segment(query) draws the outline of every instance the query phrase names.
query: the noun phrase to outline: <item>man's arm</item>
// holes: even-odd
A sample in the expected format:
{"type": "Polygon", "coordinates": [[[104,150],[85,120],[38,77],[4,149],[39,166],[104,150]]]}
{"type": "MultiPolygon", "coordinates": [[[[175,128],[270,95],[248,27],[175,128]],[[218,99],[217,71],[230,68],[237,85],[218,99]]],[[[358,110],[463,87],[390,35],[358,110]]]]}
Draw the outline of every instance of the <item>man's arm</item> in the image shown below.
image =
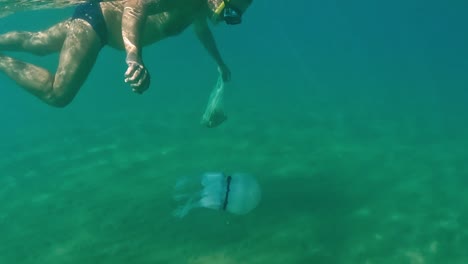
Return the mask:
{"type": "Polygon", "coordinates": [[[126,2],[122,15],[122,35],[126,53],[127,55],[127,63],[130,61],[135,62],[142,63],[140,39],[143,31],[143,27],[146,21],[146,10],[144,0],[130,0],[126,2]]]}
{"type": "Polygon", "coordinates": [[[146,21],[146,5],[144,0],[128,0],[125,4],[122,16],[122,36],[126,54],[126,62],[128,66],[127,70],[125,73],[125,82],[129,83],[135,93],[141,93],[149,88],[150,77],[143,63],[142,56],[141,38],[144,28],[143,28],[146,21]]]}
{"type": "Polygon", "coordinates": [[[193,24],[195,32],[199,40],[217,64],[225,82],[230,80],[230,72],[228,68],[224,62],[220,54],[216,44],[215,40],[211,31],[207,23],[206,18],[202,17],[204,18],[197,19],[193,24]]]}
{"type": "Polygon", "coordinates": [[[144,65],[142,57],[142,48],[141,41],[144,30],[144,26],[148,15],[154,14],[165,11],[170,1],[164,0],[126,0],[122,16],[122,36],[126,54],[126,61],[128,68],[125,74],[125,82],[129,83],[134,92],[141,93],[149,88],[150,80],[150,76],[144,65]]]}
{"type": "Polygon", "coordinates": [[[127,61],[140,62],[142,61],[142,52],[141,41],[147,16],[167,11],[170,7],[171,1],[165,0],[126,0],[122,16],[122,35],[126,53],[127,53],[127,61]]]}

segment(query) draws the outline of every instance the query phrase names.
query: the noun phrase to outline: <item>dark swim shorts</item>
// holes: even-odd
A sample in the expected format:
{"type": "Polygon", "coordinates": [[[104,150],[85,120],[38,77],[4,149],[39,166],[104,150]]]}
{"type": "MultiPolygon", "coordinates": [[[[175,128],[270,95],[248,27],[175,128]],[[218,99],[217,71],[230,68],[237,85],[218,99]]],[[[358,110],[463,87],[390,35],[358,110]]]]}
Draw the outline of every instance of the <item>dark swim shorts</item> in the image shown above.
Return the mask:
{"type": "Polygon", "coordinates": [[[99,4],[102,0],[91,0],[91,1],[81,4],[77,6],[72,17],[72,20],[77,18],[82,19],[88,22],[92,27],[99,37],[103,46],[107,44],[107,29],[103,14],[99,4]]]}

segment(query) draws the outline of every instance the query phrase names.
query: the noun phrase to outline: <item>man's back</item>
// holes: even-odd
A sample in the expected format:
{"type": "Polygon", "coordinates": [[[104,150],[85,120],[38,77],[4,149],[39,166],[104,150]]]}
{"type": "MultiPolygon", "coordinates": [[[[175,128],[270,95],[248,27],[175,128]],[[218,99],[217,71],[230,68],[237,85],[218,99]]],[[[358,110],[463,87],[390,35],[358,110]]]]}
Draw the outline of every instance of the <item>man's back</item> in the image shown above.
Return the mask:
{"type": "MultiPolygon", "coordinates": [[[[195,18],[205,15],[206,17],[206,7],[201,0],[187,0],[185,1],[175,1],[175,4],[169,10],[149,16],[147,17],[142,42],[143,46],[149,45],[165,38],[179,34],[192,24],[195,18]]],[[[122,15],[124,3],[119,1],[120,2],[105,2],[101,3],[102,9],[108,30],[108,44],[112,47],[118,49],[124,49],[121,32],[122,15]]]]}

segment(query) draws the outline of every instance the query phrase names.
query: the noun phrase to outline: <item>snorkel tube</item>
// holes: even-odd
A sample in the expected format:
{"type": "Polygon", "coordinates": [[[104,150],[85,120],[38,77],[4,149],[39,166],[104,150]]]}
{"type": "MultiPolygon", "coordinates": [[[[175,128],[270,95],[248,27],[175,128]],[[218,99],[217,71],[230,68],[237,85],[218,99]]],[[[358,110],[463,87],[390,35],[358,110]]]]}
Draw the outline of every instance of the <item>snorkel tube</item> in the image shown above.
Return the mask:
{"type": "Polygon", "coordinates": [[[214,12],[211,18],[214,24],[221,22],[219,21],[224,21],[229,25],[236,25],[241,23],[242,21],[242,11],[231,5],[230,4],[230,0],[210,0],[208,4],[210,9],[214,12]]]}
{"type": "Polygon", "coordinates": [[[222,17],[222,13],[226,5],[224,1],[222,0],[208,0],[208,7],[210,11],[211,9],[212,14],[210,17],[211,21],[215,24],[217,24],[223,20],[222,17]]]}

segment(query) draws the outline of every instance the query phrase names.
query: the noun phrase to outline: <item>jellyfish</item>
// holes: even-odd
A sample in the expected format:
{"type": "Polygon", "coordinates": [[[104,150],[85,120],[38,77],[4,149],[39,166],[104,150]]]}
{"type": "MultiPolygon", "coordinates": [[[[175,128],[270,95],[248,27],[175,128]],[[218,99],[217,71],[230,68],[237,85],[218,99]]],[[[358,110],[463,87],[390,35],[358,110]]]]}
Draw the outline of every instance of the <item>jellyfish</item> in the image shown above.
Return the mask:
{"type": "Polygon", "coordinates": [[[201,177],[189,178],[183,178],[177,181],[175,188],[174,198],[179,204],[174,212],[174,216],[181,218],[187,215],[192,209],[199,208],[207,208],[221,211],[225,211],[233,214],[240,215],[246,214],[253,210],[259,204],[261,197],[261,190],[259,185],[255,178],[249,174],[237,173],[229,175],[219,172],[204,173],[201,177]]]}

